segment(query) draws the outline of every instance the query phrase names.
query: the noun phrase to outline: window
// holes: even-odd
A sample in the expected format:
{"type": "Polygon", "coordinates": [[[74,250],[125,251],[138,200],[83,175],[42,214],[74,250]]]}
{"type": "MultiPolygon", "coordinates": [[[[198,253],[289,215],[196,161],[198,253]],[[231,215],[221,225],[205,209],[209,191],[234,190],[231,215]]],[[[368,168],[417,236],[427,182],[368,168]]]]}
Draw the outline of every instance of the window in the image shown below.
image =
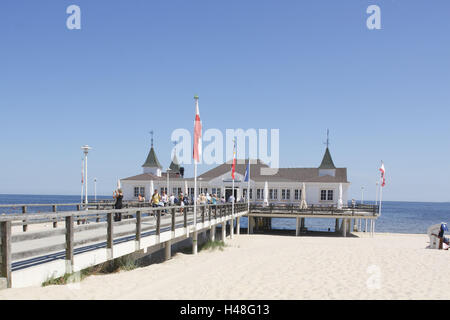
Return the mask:
{"type": "Polygon", "coordinates": [[[278,199],[278,195],[277,191],[279,190],[276,189],[269,189],[269,199],[272,200],[276,200],[278,199]]]}
{"type": "Polygon", "coordinates": [[[212,188],[211,191],[212,189],[212,194],[216,194],[218,198],[219,197],[220,199],[220,193],[221,189],[219,188],[212,188]]]}
{"type": "Polygon", "coordinates": [[[300,200],[301,198],[301,189],[295,189],[294,192],[294,200],[300,200]]]}
{"type": "Polygon", "coordinates": [[[282,189],[281,192],[281,199],[284,200],[290,200],[290,189],[282,189]]]}
{"type": "Polygon", "coordinates": [[[257,189],[256,196],[257,200],[261,200],[262,198],[262,189],[257,189]]]}
{"type": "Polygon", "coordinates": [[[327,200],[332,201],[333,199],[333,190],[328,190],[327,200]]]}
{"type": "Polygon", "coordinates": [[[332,201],[333,199],[333,190],[321,190],[321,196],[320,200],[323,201],[332,201]]]}
{"type": "Polygon", "coordinates": [[[194,188],[190,188],[189,191],[189,195],[193,197],[194,195],[194,190],[195,192],[194,188]]]}
{"type": "Polygon", "coordinates": [[[139,195],[145,196],[145,187],[134,187],[134,197],[137,198],[139,197],[139,195]]]}
{"type": "MultiPolygon", "coordinates": [[[[247,188],[243,189],[243,198],[246,199],[247,199],[247,189],[245,189],[247,188]]],[[[250,199],[252,199],[252,190],[250,187],[249,191],[250,199]]]]}
{"type": "Polygon", "coordinates": [[[164,193],[163,192],[167,194],[167,188],[165,187],[161,187],[161,189],[160,194],[164,193]]]}

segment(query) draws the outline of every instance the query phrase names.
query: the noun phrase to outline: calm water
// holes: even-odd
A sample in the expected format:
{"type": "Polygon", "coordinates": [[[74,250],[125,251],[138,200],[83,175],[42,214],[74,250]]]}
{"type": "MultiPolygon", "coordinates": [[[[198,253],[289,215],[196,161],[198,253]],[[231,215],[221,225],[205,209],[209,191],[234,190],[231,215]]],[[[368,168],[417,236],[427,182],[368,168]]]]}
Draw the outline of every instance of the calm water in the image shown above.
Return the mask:
{"type": "MultiPolygon", "coordinates": [[[[431,225],[443,222],[450,222],[450,203],[405,202],[384,201],[382,205],[382,214],[376,223],[376,232],[409,233],[426,233],[427,228],[431,225]]],[[[42,195],[4,195],[0,194],[0,204],[28,204],[37,203],[41,204],[76,203],[80,203],[80,196],[42,195]]],[[[309,230],[326,231],[329,229],[334,230],[335,221],[330,219],[306,219],[306,226],[309,230]]],[[[273,219],[272,227],[276,229],[295,229],[295,219],[281,219],[273,219]]],[[[37,207],[30,208],[29,212],[42,212],[49,211],[48,207],[37,207]]],[[[12,209],[6,209],[0,208],[0,213],[4,213],[21,212],[20,208],[12,209]]],[[[112,196],[97,196],[97,200],[104,199],[112,200],[112,196]]],[[[75,210],[75,207],[61,207],[57,210],[75,210]]],[[[247,227],[247,219],[243,218],[241,222],[242,227],[247,227]]]]}

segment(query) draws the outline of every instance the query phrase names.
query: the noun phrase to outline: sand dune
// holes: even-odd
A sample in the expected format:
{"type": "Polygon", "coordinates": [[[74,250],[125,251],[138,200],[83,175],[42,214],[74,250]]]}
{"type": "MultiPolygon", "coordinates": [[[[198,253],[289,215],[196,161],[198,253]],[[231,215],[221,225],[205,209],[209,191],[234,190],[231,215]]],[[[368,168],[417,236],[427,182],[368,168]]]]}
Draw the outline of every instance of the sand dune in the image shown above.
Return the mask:
{"type": "Polygon", "coordinates": [[[425,235],[377,234],[373,239],[361,233],[362,238],[302,237],[267,235],[241,235],[227,241],[228,246],[222,251],[202,251],[196,256],[178,253],[168,262],[110,275],[92,276],[75,285],[0,290],[0,299],[450,299],[450,279],[448,272],[450,261],[450,251],[427,249],[428,239],[425,235]]]}

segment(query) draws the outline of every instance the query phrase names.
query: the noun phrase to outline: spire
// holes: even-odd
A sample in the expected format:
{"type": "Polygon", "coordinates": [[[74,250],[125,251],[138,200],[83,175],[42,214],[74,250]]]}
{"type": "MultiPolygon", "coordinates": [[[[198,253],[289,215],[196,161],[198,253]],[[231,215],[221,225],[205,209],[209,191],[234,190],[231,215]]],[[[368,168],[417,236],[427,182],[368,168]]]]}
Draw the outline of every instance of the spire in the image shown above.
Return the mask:
{"type": "Polygon", "coordinates": [[[153,129],[151,132],[150,130],[151,138],[151,149],[144,164],[143,163],[142,167],[153,168],[157,168],[162,169],[162,167],[157,158],[156,154],[154,150],[153,143],[153,133],[154,135],[153,129]]]}
{"type": "Polygon", "coordinates": [[[319,169],[336,169],[335,165],[334,164],[329,150],[328,147],[327,147],[321,163],[319,167],[319,169]]]}
{"type": "Polygon", "coordinates": [[[326,150],[321,164],[319,167],[319,169],[336,169],[336,168],[333,162],[329,149],[329,129],[327,129],[327,139],[325,143],[324,143],[326,146],[326,150]]]}
{"type": "Polygon", "coordinates": [[[172,173],[180,173],[180,167],[176,154],[176,146],[177,142],[174,142],[174,155],[171,163],[169,167],[170,168],[172,173]]]}

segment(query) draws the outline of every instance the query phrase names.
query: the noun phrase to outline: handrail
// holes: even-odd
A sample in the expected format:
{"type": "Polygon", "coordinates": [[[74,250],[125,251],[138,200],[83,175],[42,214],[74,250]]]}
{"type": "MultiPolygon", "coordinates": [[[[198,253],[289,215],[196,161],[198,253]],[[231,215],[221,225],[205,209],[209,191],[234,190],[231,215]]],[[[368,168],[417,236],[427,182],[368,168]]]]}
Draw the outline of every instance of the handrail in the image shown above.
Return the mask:
{"type": "MultiPolygon", "coordinates": [[[[115,239],[132,236],[134,241],[141,242],[142,231],[155,230],[157,237],[168,229],[174,231],[178,228],[187,228],[189,214],[189,224],[192,224],[193,205],[188,206],[142,207],[119,209],[93,210],[83,211],[51,212],[40,214],[32,214],[28,213],[17,215],[6,215],[0,216],[0,278],[6,278],[6,286],[11,288],[11,272],[12,260],[19,260],[43,254],[47,254],[61,250],[65,250],[66,272],[71,273],[73,269],[75,247],[89,243],[96,243],[100,241],[105,241],[109,259],[115,257],[112,253],[115,239]],[[53,222],[55,218],[65,218],[65,228],[49,230],[24,234],[11,234],[12,222],[25,220],[29,222],[32,219],[42,219],[53,222]],[[61,242],[45,243],[45,247],[30,246],[27,242],[24,250],[12,252],[11,244],[48,238],[57,236],[65,236],[65,241],[61,238],[61,242]],[[99,217],[100,214],[107,221],[82,226],[74,227],[75,220],[87,216],[99,217]],[[80,239],[74,240],[74,234],[90,230],[106,229],[106,233],[89,233],[80,239]],[[129,220],[125,218],[121,221],[113,221],[114,213],[124,213],[130,216],[129,220]],[[136,228],[125,228],[115,231],[115,227],[132,224],[136,228]],[[183,216],[181,220],[175,218],[183,216]],[[148,226],[148,219],[152,220],[148,226]]],[[[198,209],[199,221],[211,220],[212,212],[225,212],[226,217],[231,215],[231,203],[217,204],[197,205],[198,209]]],[[[235,203],[235,213],[241,213],[247,210],[247,203],[235,203]]]]}

